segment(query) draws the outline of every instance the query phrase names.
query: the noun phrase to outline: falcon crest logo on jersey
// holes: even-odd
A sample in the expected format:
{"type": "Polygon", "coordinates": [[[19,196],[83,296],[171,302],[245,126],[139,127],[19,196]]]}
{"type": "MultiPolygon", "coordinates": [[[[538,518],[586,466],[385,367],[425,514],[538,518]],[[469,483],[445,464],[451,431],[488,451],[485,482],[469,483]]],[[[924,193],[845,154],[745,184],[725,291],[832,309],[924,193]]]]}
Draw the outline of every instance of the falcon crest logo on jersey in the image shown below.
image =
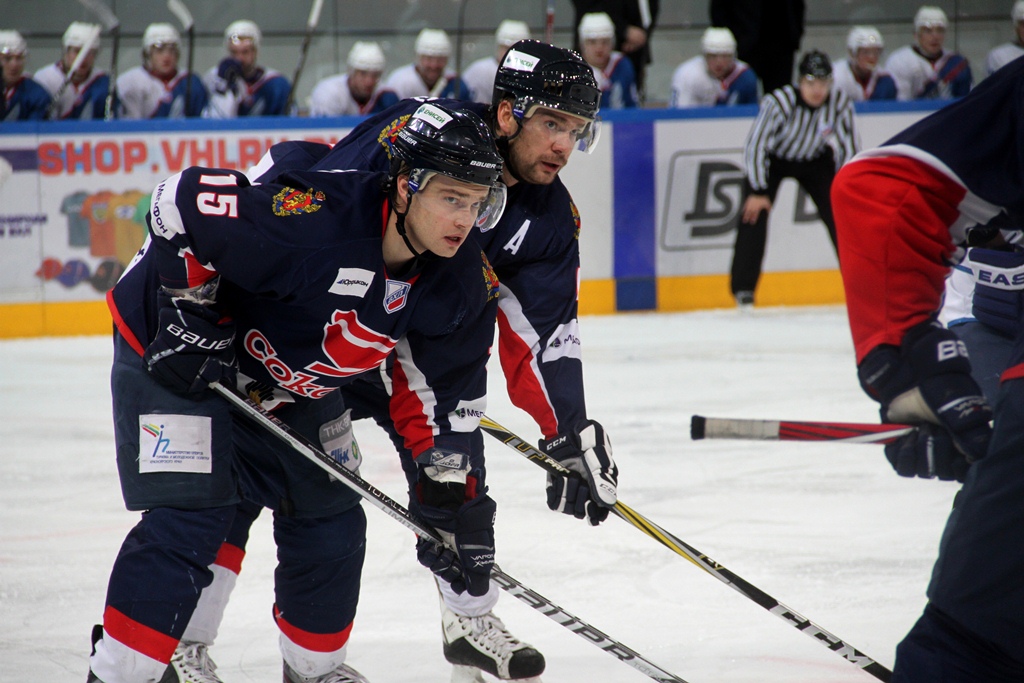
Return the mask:
{"type": "Polygon", "coordinates": [[[393,313],[399,310],[405,306],[407,299],[407,295],[410,290],[410,284],[405,282],[387,279],[386,284],[385,296],[383,302],[385,310],[389,313],[393,313]]]}
{"type": "Polygon", "coordinates": [[[313,213],[319,210],[325,200],[324,192],[311,188],[305,192],[289,188],[285,188],[273,197],[273,213],[278,216],[298,215],[306,213],[313,213]]]}
{"type": "Polygon", "coordinates": [[[498,278],[485,253],[481,250],[481,255],[483,262],[482,270],[485,284],[487,291],[487,301],[490,301],[498,297],[500,285],[498,278]]]}
{"type": "Polygon", "coordinates": [[[580,235],[581,227],[581,221],[580,214],[577,207],[574,202],[570,198],[570,206],[572,215],[575,225],[575,232],[574,237],[578,240],[580,235]]]}
{"type": "Polygon", "coordinates": [[[411,116],[411,113],[400,117],[394,120],[385,127],[378,136],[377,140],[384,148],[389,159],[393,159],[393,146],[399,132],[406,124],[411,116]]]}

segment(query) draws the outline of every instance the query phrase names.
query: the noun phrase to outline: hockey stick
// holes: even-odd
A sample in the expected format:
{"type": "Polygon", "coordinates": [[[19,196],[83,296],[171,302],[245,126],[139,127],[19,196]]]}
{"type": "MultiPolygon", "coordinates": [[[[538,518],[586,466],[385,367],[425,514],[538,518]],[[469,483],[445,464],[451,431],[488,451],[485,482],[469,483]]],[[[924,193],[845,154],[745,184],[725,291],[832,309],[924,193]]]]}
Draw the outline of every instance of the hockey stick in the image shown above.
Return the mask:
{"type": "MultiPolygon", "coordinates": [[[[882,681],[890,681],[892,672],[884,666],[747,581],[732,572],[725,567],[619,501],[611,509],[616,515],[759,605],[768,611],[844,658],[848,662],[864,670],[882,681]]],[[[543,468],[550,473],[563,476],[579,476],[499,424],[484,415],[480,423],[482,429],[543,468]]]]}
{"type": "Polygon", "coordinates": [[[284,110],[287,114],[293,106],[298,83],[304,68],[313,33],[318,24],[323,4],[323,0],[313,0],[306,27],[306,31],[301,48],[299,61],[292,80],[292,85],[284,110]]]}
{"type": "Polygon", "coordinates": [[[790,441],[834,441],[852,443],[885,444],[891,443],[915,429],[912,425],[892,424],[795,421],[780,421],[747,419],[711,418],[695,415],[691,419],[691,439],[698,440],[706,438],[719,439],[775,440],[790,441]]]}
{"type": "Polygon", "coordinates": [[[191,95],[193,75],[194,40],[194,19],[182,0],[168,0],[167,7],[179,20],[187,34],[189,42],[187,57],[187,67],[184,115],[187,119],[191,101],[191,95]]]}
{"type": "Polygon", "coordinates": [[[94,26],[84,42],[71,66],[69,68],[60,86],[54,95],[51,101],[48,112],[48,118],[53,119],[59,114],[60,101],[69,84],[70,84],[74,74],[98,40],[100,35],[101,30],[99,26],[94,26]]]}
{"type": "Polygon", "coordinates": [[[545,30],[545,42],[549,44],[553,44],[554,23],[555,17],[555,0],[548,0],[546,7],[545,30]]]}
{"type": "Polygon", "coordinates": [[[469,0],[459,0],[459,6],[457,14],[456,42],[455,71],[456,75],[461,79],[462,73],[461,69],[462,61],[462,55],[464,31],[464,24],[465,10],[469,0]]]}
{"type": "MultiPolygon", "coordinates": [[[[250,399],[215,381],[209,387],[246,416],[326,471],[364,499],[418,535],[438,545],[443,545],[443,541],[437,531],[424,524],[396,501],[346,468],[307,439],[250,399]]],[[[638,653],[615,640],[557,605],[504,572],[495,563],[490,576],[505,591],[584,639],[660,683],[688,683],[682,679],[658,667],[638,653]]]]}
{"type": "Polygon", "coordinates": [[[112,120],[114,113],[114,105],[116,98],[117,67],[119,50],[120,32],[119,20],[110,9],[99,0],[78,0],[81,4],[96,15],[104,26],[111,34],[113,42],[110,75],[110,83],[104,109],[104,120],[112,120]]]}

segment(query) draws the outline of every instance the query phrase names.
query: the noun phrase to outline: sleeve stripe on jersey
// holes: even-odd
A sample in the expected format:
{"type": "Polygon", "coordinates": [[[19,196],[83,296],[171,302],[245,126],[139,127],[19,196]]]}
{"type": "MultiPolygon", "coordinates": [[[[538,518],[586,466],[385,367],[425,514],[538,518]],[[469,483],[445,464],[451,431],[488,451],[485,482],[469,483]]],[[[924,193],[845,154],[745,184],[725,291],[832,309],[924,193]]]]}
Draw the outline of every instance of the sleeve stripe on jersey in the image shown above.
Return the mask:
{"type": "Polygon", "coordinates": [[[499,341],[499,356],[506,379],[509,396],[513,404],[529,413],[537,423],[545,437],[549,438],[558,434],[558,421],[541,376],[536,358],[531,349],[539,343],[538,335],[529,327],[518,306],[509,306],[520,313],[517,320],[510,318],[510,311],[505,308],[513,297],[505,298],[508,293],[507,288],[502,295],[502,304],[498,311],[499,341]],[[532,345],[526,337],[534,339],[532,345]]]}
{"type": "Polygon", "coordinates": [[[390,412],[396,431],[402,436],[405,447],[411,452],[414,458],[434,445],[434,438],[439,430],[431,416],[436,406],[436,400],[426,381],[425,376],[412,362],[410,349],[407,340],[403,338],[396,347],[397,355],[392,374],[392,394],[390,402],[390,412]]]}
{"type": "Polygon", "coordinates": [[[185,235],[185,230],[182,218],[176,205],[177,191],[181,178],[181,172],[167,179],[158,185],[153,194],[150,209],[150,226],[152,231],[159,236],[169,240],[176,235],[185,235]]]}

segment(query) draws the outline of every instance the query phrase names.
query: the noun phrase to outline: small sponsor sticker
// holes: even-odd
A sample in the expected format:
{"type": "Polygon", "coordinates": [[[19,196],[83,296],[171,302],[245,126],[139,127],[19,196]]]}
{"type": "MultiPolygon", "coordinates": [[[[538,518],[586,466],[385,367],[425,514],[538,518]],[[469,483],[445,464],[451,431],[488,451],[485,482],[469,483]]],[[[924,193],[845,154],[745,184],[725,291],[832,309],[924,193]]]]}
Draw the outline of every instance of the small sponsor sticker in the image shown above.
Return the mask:
{"type": "Polygon", "coordinates": [[[364,296],[372,283],[375,274],[369,270],[357,268],[340,268],[333,284],[328,291],[336,295],[361,297],[364,296]]]}

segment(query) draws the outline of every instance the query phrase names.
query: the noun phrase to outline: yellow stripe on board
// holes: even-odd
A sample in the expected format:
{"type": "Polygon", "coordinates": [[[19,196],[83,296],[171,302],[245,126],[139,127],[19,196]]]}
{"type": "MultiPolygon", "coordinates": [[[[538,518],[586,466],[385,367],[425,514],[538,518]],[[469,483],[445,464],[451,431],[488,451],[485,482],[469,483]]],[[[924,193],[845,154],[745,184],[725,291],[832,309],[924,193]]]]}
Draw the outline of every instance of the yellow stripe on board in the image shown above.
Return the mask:
{"type": "Polygon", "coordinates": [[[44,303],[0,304],[0,338],[9,338],[51,336],[67,336],[101,334],[110,334],[112,329],[111,317],[105,301],[44,303]]]}
{"type": "MultiPolygon", "coordinates": [[[[840,304],[846,302],[839,270],[818,271],[770,272],[762,274],[755,296],[756,305],[763,306],[840,304]]],[[[682,311],[729,307],[734,307],[735,303],[730,292],[728,275],[662,277],[657,280],[657,311],[682,311]]]]}

